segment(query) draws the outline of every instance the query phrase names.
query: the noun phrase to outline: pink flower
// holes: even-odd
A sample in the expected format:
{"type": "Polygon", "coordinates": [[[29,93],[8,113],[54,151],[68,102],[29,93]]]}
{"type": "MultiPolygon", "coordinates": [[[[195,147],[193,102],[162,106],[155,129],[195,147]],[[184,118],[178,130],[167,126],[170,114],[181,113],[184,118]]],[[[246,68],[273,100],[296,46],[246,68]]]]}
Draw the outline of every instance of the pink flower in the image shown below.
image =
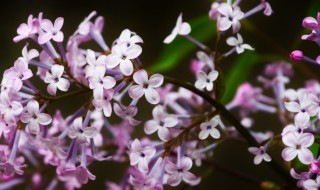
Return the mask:
{"type": "Polygon", "coordinates": [[[113,96],[113,92],[114,93],[112,89],[106,90],[108,89],[104,89],[102,94],[94,94],[94,98],[92,102],[92,103],[98,111],[103,111],[103,112],[106,117],[110,117],[112,112],[112,107],[110,102],[113,96]]]}
{"type": "Polygon", "coordinates": [[[175,126],[178,124],[178,120],[176,116],[172,114],[167,114],[165,111],[163,106],[161,105],[157,105],[153,110],[152,112],[154,120],[150,120],[145,123],[144,130],[146,134],[151,134],[157,131],[158,131],[158,135],[161,140],[164,141],[168,141],[170,137],[170,132],[168,128],[170,128],[175,126]]]}
{"type": "Polygon", "coordinates": [[[187,35],[191,32],[191,28],[189,24],[190,23],[184,22],[182,20],[182,12],[179,16],[175,26],[170,35],[165,38],[164,43],[168,44],[172,42],[178,34],[181,35],[187,35]]]}
{"type": "Polygon", "coordinates": [[[8,123],[15,123],[15,116],[18,116],[23,110],[23,108],[20,102],[16,101],[12,101],[8,95],[7,93],[3,92],[0,95],[0,113],[3,114],[4,118],[4,120],[8,123]]]}
{"type": "Polygon", "coordinates": [[[119,44],[118,44],[112,47],[111,54],[110,53],[107,57],[107,68],[114,68],[120,65],[120,70],[124,76],[125,75],[128,76],[132,74],[133,72],[133,64],[131,60],[136,58],[142,53],[142,49],[141,46],[132,44],[128,47],[127,44],[123,43],[119,44]]]}
{"type": "Polygon", "coordinates": [[[212,138],[216,139],[220,138],[220,133],[216,128],[216,127],[219,123],[219,119],[217,117],[213,117],[209,122],[201,123],[200,126],[201,130],[199,134],[199,138],[202,140],[206,139],[209,135],[209,133],[212,138]]]}
{"type": "Polygon", "coordinates": [[[16,60],[13,67],[5,71],[4,76],[4,77],[14,80],[14,83],[13,88],[17,91],[19,91],[21,88],[23,83],[22,81],[26,80],[32,77],[33,76],[32,72],[28,67],[27,63],[25,63],[22,61],[18,59],[19,60],[16,60]]]}
{"type": "MultiPolygon", "coordinates": [[[[13,176],[15,173],[19,175],[23,175],[24,173],[24,171],[19,168],[23,167],[24,166],[18,163],[12,163],[9,161],[8,161],[4,163],[0,163],[0,170],[3,170],[3,174],[7,176],[13,176]]],[[[1,171],[0,174],[2,173],[1,171]]]]}
{"type": "Polygon", "coordinates": [[[51,21],[47,19],[43,19],[40,24],[41,27],[44,31],[44,33],[40,34],[38,40],[39,44],[43,44],[51,40],[52,39],[57,42],[62,42],[64,37],[63,33],[60,31],[63,25],[64,19],[61,17],[60,17],[55,20],[54,25],[51,21]]]}
{"type": "Polygon", "coordinates": [[[301,188],[303,188],[303,185],[304,181],[309,180],[307,179],[311,179],[310,178],[309,172],[303,172],[300,174],[296,173],[296,172],[293,167],[292,169],[291,167],[290,174],[293,178],[300,180],[297,182],[297,186],[301,188]]]}
{"type": "Polygon", "coordinates": [[[182,157],[181,160],[181,164],[182,165],[178,166],[169,161],[167,163],[165,166],[165,169],[166,171],[169,175],[167,182],[170,186],[176,186],[180,184],[182,180],[187,183],[193,186],[194,186],[200,183],[200,178],[197,177],[193,174],[188,171],[189,170],[191,169],[192,165],[192,160],[188,157],[182,157]]]}
{"type": "Polygon", "coordinates": [[[50,115],[45,113],[39,113],[39,104],[38,102],[34,100],[30,100],[27,105],[26,108],[26,112],[23,112],[20,117],[20,118],[22,122],[27,124],[27,127],[31,133],[37,134],[41,131],[40,130],[39,124],[43,125],[47,125],[51,123],[52,119],[50,115]]]}
{"type": "Polygon", "coordinates": [[[33,59],[39,56],[39,52],[35,49],[27,50],[28,45],[29,44],[25,45],[22,51],[22,57],[17,58],[22,61],[26,64],[27,64],[33,59]]]}
{"type": "Polygon", "coordinates": [[[51,69],[51,74],[48,70],[44,79],[45,83],[49,83],[47,90],[50,95],[56,95],[57,88],[62,91],[67,91],[70,86],[70,82],[67,79],[63,78],[62,77],[64,71],[64,67],[61,65],[55,65],[57,64],[53,65],[51,69]]]}
{"type": "Polygon", "coordinates": [[[220,5],[221,4],[217,2],[213,2],[211,5],[211,8],[209,12],[209,16],[211,20],[217,20],[219,18],[220,14],[218,10],[218,9],[220,5]]]}
{"type": "Polygon", "coordinates": [[[233,8],[230,4],[224,3],[222,3],[218,8],[218,10],[221,16],[219,19],[218,17],[217,26],[220,31],[225,31],[229,29],[232,25],[233,31],[233,33],[237,33],[240,29],[241,25],[239,21],[243,18],[244,14],[240,9],[238,6],[237,6],[233,8]]]}
{"type": "Polygon", "coordinates": [[[152,157],[155,155],[156,151],[154,147],[149,146],[143,147],[138,139],[135,139],[132,143],[129,155],[130,159],[130,165],[133,166],[137,166],[140,171],[146,173],[148,172],[148,164],[152,157]]]}
{"type": "Polygon", "coordinates": [[[20,24],[20,25],[17,30],[17,32],[18,36],[14,37],[13,40],[13,41],[17,43],[18,42],[24,39],[31,37],[37,33],[37,27],[34,22],[33,15],[29,15],[27,23],[28,24],[24,23],[20,24]]]}
{"type": "Polygon", "coordinates": [[[260,148],[254,147],[250,147],[249,146],[248,151],[251,153],[255,155],[254,162],[255,165],[257,165],[261,163],[262,161],[263,160],[267,162],[270,162],[271,161],[271,157],[266,153],[266,147],[262,146],[258,147],[260,148]]]}
{"type": "Polygon", "coordinates": [[[314,136],[310,133],[302,133],[300,134],[296,132],[292,132],[292,133],[287,134],[281,138],[283,142],[287,147],[282,152],[282,156],[284,160],[289,161],[293,160],[298,155],[298,159],[304,164],[311,164],[313,160],[313,155],[311,151],[307,148],[309,147],[313,144],[314,140],[314,136]]]}
{"type": "Polygon", "coordinates": [[[92,76],[89,77],[89,87],[94,90],[94,94],[101,94],[95,96],[100,96],[103,94],[103,90],[106,89],[110,89],[114,87],[116,83],[115,79],[114,78],[109,76],[105,76],[105,67],[103,66],[98,66],[94,71],[92,76]]]}
{"type": "Polygon", "coordinates": [[[318,190],[320,187],[320,176],[316,176],[318,177],[314,180],[313,179],[309,179],[303,182],[303,187],[308,190],[318,190]]]}
{"type": "Polygon", "coordinates": [[[312,32],[311,33],[307,35],[303,35],[302,38],[304,40],[310,40],[315,41],[319,39],[319,36],[318,31],[320,27],[319,22],[320,24],[320,13],[318,13],[317,16],[317,21],[316,19],[312,17],[308,17],[304,18],[303,23],[302,21],[302,26],[308,29],[312,30],[312,32]]]}
{"type": "Polygon", "coordinates": [[[294,50],[296,51],[292,51],[290,55],[291,60],[296,61],[294,62],[299,62],[303,60],[304,56],[303,52],[299,50],[294,50]]]}
{"type": "Polygon", "coordinates": [[[201,71],[198,74],[198,79],[195,83],[195,87],[202,90],[202,89],[206,89],[208,91],[212,91],[213,89],[213,82],[217,79],[219,74],[218,71],[214,70],[207,75],[205,72],[201,71]]]}
{"type": "Polygon", "coordinates": [[[86,127],[84,128],[82,127],[83,125],[82,117],[79,117],[74,120],[73,125],[74,126],[70,127],[68,135],[71,139],[76,139],[79,144],[83,144],[84,143],[89,142],[89,139],[94,137],[97,133],[97,129],[94,127],[86,127]]]}
{"type": "Polygon", "coordinates": [[[158,104],[160,100],[160,98],[159,93],[153,88],[156,88],[162,85],[164,79],[162,75],[160,74],[156,74],[152,75],[148,80],[148,75],[146,71],[143,69],[134,73],[133,78],[136,84],[138,85],[134,85],[129,88],[129,96],[134,99],[138,99],[142,97],[144,95],[149,103],[154,104],[158,104]]]}
{"type": "Polygon", "coordinates": [[[84,184],[88,183],[88,180],[95,180],[96,178],[96,176],[95,176],[90,172],[86,166],[84,166],[80,165],[80,166],[71,169],[67,169],[63,171],[63,176],[74,176],[80,184],[84,184]]]}
{"type": "Polygon", "coordinates": [[[237,38],[233,37],[233,36],[228,38],[226,42],[227,42],[228,45],[233,46],[236,48],[236,52],[239,54],[243,53],[245,49],[251,50],[255,50],[251,46],[247,44],[243,44],[243,40],[242,36],[238,33],[237,34],[237,38]]]}

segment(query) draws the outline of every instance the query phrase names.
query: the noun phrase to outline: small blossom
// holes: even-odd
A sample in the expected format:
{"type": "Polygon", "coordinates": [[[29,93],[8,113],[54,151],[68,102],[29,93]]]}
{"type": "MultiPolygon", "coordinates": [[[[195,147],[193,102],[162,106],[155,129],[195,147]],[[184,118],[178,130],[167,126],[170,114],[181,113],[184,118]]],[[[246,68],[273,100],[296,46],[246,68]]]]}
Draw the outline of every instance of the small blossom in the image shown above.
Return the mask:
{"type": "Polygon", "coordinates": [[[83,124],[82,117],[78,117],[78,118],[74,120],[73,125],[74,126],[70,127],[69,132],[68,134],[71,139],[75,139],[76,138],[78,143],[80,144],[84,143],[89,142],[89,139],[94,137],[97,133],[97,129],[94,127],[88,127],[82,128],[83,124]]]}
{"type": "Polygon", "coordinates": [[[137,120],[133,118],[137,113],[138,111],[137,107],[132,105],[127,107],[127,108],[124,109],[120,107],[116,102],[114,105],[114,110],[117,115],[123,119],[129,122],[129,124],[133,125],[134,126],[140,124],[140,121],[137,120]]]}
{"type": "Polygon", "coordinates": [[[299,50],[294,50],[296,51],[291,52],[290,56],[291,60],[296,61],[294,62],[299,62],[303,60],[304,56],[303,52],[299,50]]]}
{"type": "Polygon", "coordinates": [[[23,83],[22,81],[26,80],[32,77],[33,76],[32,72],[28,67],[27,63],[25,63],[22,61],[18,59],[19,60],[16,60],[13,67],[5,71],[4,76],[4,77],[14,80],[14,83],[13,88],[17,91],[19,91],[21,88],[23,83]]]}
{"type": "Polygon", "coordinates": [[[115,40],[114,45],[122,44],[122,43],[126,44],[127,47],[129,47],[133,45],[136,45],[138,43],[143,43],[143,41],[141,37],[136,34],[136,33],[129,30],[130,29],[126,29],[122,31],[118,39],[115,40]]]}
{"type": "Polygon", "coordinates": [[[320,187],[320,176],[316,176],[318,177],[314,180],[312,179],[307,179],[307,180],[303,182],[303,187],[308,190],[318,190],[320,187]]]}
{"type": "Polygon", "coordinates": [[[43,125],[47,125],[51,123],[52,119],[50,115],[45,113],[39,113],[39,104],[37,101],[33,100],[32,100],[30,101],[29,101],[26,107],[26,112],[22,113],[20,117],[22,122],[27,124],[27,127],[31,133],[38,134],[40,130],[39,124],[43,125]]]}
{"type": "Polygon", "coordinates": [[[312,32],[310,34],[302,36],[302,40],[308,40],[315,41],[319,40],[319,35],[317,31],[318,31],[320,27],[319,23],[320,19],[320,12],[318,12],[317,17],[317,19],[316,19],[312,17],[307,17],[303,19],[302,26],[308,29],[312,30],[312,32]]]}
{"type": "Polygon", "coordinates": [[[170,186],[176,186],[180,184],[182,180],[187,183],[193,186],[194,186],[200,183],[200,178],[197,177],[193,174],[189,172],[192,166],[192,160],[188,157],[182,157],[181,160],[181,164],[182,165],[178,166],[169,161],[167,163],[165,166],[165,169],[166,171],[169,175],[167,182],[170,186]]]}
{"type": "Polygon", "coordinates": [[[259,147],[261,148],[253,147],[248,148],[248,151],[253,154],[255,155],[254,162],[255,165],[257,165],[261,163],[262,161],[263,160],[267,162],[270,162],[271,161],[271,157],[266,153],[266,147],[262,146],[259,147]]]}
{"type": "Polygon", "coordinates": [[[240,21],[243,18],[244,14],[240,9],[238,6],[237,6],[233,8],[230,4],[224,3],[222,3],[218,8],[219,14],[220,12],[221,17],[218,18],[217,26],[220,31],[225,31],[229,29],[232,25],[233,31],[233,33],[237,33],[240,29],[241,26],[240,21]]]}
{"type": "Polygon", "coordinates": [[[106,65],[106,58],[108,58],[104,55],[99,56],[96,60],[96,57],[94,51],[87,49],[86,58],[88,65],[87,65],[85,70],[86,76],[86,78],[94,75],[94,71],[95,71],[97,67],[100,68],[105,67],[106,65]]]}
{"type": "Polygon", "coordinates": [[[35,58],[39,56],[39,52],[35,49],[27,50],[28,45],[29,44],[25,45],[22,51],[22,57],[17,58],[22,61],[26,64],[30,63],[28,62],[35,58]]]}
{"type": "Polygon", "coordinates": [[[146,98],[149,103],[154,104],[158,104],[160,100],[160,98],[159,93],[154,89],[161,86],[163,82],[164,78],[161,74],[156,74],[152,75],[148,80],[148,75],[146,71],[143,69],[134,73],[133,78],[136,84],[138,85],[134,85],[129,88],[129,96],[134,99],[140,99],[144,94],[146,98]]]}
{"type": "Polygon", "coordinates": [[[103,93],[99,94],[94,94],[94,98],[92,102],[92,103],[98,111],[103,111],[103,112],[106,117],[110,117],[112,112],[112,107],[110,102],[113,96],[113,92],[114,93],[112,89],[105,89],[104,88],[103,93]]]}
{"type": "Polygon", "coordinates": [[[206,89],[208,91],[212,91],[213,89],[213,82],[217,79],[219,74],[218,71],[214,70],[207,75],[205,72],[201,71],[198,74],[198,79],[195,83],[195,87],[199,89],[206,89]]]}
{"type": "Polygon", "coordinates": [[[93,89],[95,94],[97,93],[101,95],[102,94],[104,89],[110,89],[114,87],[116,83],[115,79],[114,78],[109,76],[105,76],[105,67],[103,66],[98,66],[93,73],[93,75],[89,77],[89,85],[90,89],[93,89]]]}
{"type": "Polygon", "coordinates": [[[10,100],[10,98],[7,93],[2,92],[0,95],[0,113],[3,114],[4,118],[4,120],[8,123],[13,123],[15,122],[15,118],[14,117],[19,115],[23,110],[23,108],[20,102],[16,101],[14,101],[10,100]]]}
{"type": "Polygon", "coordinates": [[[89,171],[87,167],[81,165],[77,167],[65,170],[63,173],[64,176],[74,176],[80,184],[87,184],[89,179],[91,180],[95,180],[96,178],[96,176],[95,176],[89,171]]]}
{"type": "Polygon", "coordinates": [[[57,88],[62,91],[67,91],[70,85],[70,83],[67,79],[63,78],[62,77],[64,71],[64,67],[60,65],[53,65],[51,69],[51,73],[47,71],[44,81],[46,82],[44,83],[49,83],[47,90],[50,95],[56,95],[57,88]]]}
{"type": "Polygon", "coordinates": [[[176,25],[172,31],[172,33],[168,36],[165,38],[164,43],[168,44],[172,42],[178,34],[181,35],[187,35],[191,32],[191,28],[189,24],[190,23],[184,22],[182,20],[182,13],[181,13],[178,18],[177,23],[176,21],[176,25]]]}
{"type": "Polygon", "coordinates": [[[219,123],[219,119],[217,117],[213,117],[209,122],[202,123],[200,126],[201,130],[199,134],[199,138],[202,140],[206,139],[209,135],[209,133],[212,138],[216,139],[220,138],[220,133],[216,128],[216,127],[219,123]]]}
{"type": "Polygon", "coordinates": [[[251,50],[255,50],[251,46],[247,44],[243,44],[243,40],[242,36],[238,33],[237,34],[237,38],[233,37],[229,37],[227,40],[227,44],[231,46],[235,46],[236,50],[237,53],[239,54],[243,53],[245,49],[251,50]]]}
{"type": "Polygon", "coordinates": [[[143,147],[138,139],[136,139],[132,142],[129,156],[130,158],[130,165],[133,166],[137,166],[140,171],[146,173],[148,172],[148,164],[151,158],[155,155],[156,151],[154,147],[149,146],[143,147]]]}
{"type": "Polygon", "coordinates": [[[35,24],[34,23],[33,15],[29,15],[27,23],[23,23],[18,27],[17,32],[18,36],[14,37],[13,40],[13,41],[17,43],[18,42],[24,39],[31,37],[37,33],[37,28],[35,24]]]}
{"type": "Polygon", "coordinates": [[[41,27],[44,31],[44,33],[40,34],[38,40],[39,44],[43,44],[51,40],[52,39],[57,42],[62,42],[64,37],[63,33],[60,31],[63,25],[64,21],[65,20],[61,17],[60,17],[55,20],[54,25],[50,20],[46,19],[43,19],[40,24],[41,27]]]}
{"type": "Polygon", "coordinates": [[[282,156],[284,160],[289,161],[293,160],[297,155],[299,159],[303,164],[311,164],[313,159],[313,155],[311,151],[307,148],[309,147],[313,144],[314,140],[314,136],[310,133],[304,133],[300,134],[296,132],[292,132],[282,137],[283,144],[284,143],[287,147],[282,152],[282,156]]]}
{"type": "Polygon", "coordinates": [[[152,112],[154,120],[150,120],[145,123],[144,130],[146,134],[151,134],[157,131],[158,131],[158,135],[161,140],[164,141],[168,141],[170,137],[170,132],[168,128],[174,127],[174,126],[178,124],[178,120],[176,116],[172,114],[167,114],[165,111],[163,106],[159,105],[157,105],[153,110],[152,112]]]}

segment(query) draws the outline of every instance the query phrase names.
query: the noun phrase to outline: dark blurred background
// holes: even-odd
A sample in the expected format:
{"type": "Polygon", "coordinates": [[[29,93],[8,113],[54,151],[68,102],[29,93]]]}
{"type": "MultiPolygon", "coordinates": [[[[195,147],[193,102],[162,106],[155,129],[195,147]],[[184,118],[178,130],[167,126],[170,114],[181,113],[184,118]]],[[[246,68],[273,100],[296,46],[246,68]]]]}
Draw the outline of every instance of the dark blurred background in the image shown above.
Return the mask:
{"type": "MultiPolygon", "coordinates": [[[[105,28],[103,34],[109,46],[122,30],[127,28],[135,32],[144,39],[143,52],[140,58],[145,66],[150,66],[157,58],[164,47],[163,40],[172,30],[179,14],[183,12],[183,20],[188,21],[200,16],[208,14],[212,1],[208,0],[164,0],[160,1],[144,0],[98,0],[92,0],[88,1],[80,0],[22,0],[20,1],[7,1],[0,6],[0,22],[1,26],[0,37],[0,63],[1,73],[13,64],[16,59],[21,55],[21,51],[26,41],[15,44],[12,39],[16,34],[16,30],[20,23],[26,23],[29,14],[38,15],[39,11],[44,13],[44,17],[53,20],[58,17],[64,17],[65,21],[63,28],[65,39],[76,30],[78,25],[91,11],[96,10],[98,14],[105,17],[105,28]]],[[[306,14],[311,2],[316,0],[269,0],[274,12],[269,18],[260,13],[249,19],[263,34],[242,30],[241,31],[245,41],[253,46],[258,53],[285,54],[293,50],[293,44],[300,38],[302,29],[301,23],[306,14]],[[275,43],[269,43],[271,38],[275,43]]],[[[227,166],[264,180],[273,180],[277,182],[282,182],[282,178],[276,174],[264,163],[258,166],[253,166],[253,156],[248,153],[247,145],[231,142],[226,142],[215,151],[215,160],[227,166]]],[[[213,168],[211,173],[204,178],[200,186],[194,189],[261,189],[257,186],[250,184],[230,175],[217,171],[213,168]]],[[[118,181],[124,168],[119,164],[105,162],[93,164],[91,170],[97,176],[97,180],[86,185],[83,189],[105,189],[104,182],[106,178],[113,181],[118,181]]],[[[194,79],[189,69],[190,58],[196,58],[195,52],[186,57],[178,67],[164,74],[193,83],[194,79]]],[[[281,131],[279,124],[273,116],[262,114],[263,120],[256,121],[257,129],[266,130],[281,131]]],[[[299,47],[308,51],[308,55],[314,58],[317,56],[318,47],[312,42],[303,42],[299,47]]],[[[291,87],[301,86],[307,77],[298,72],[291,87]]],[[[243,0],[243,10],[247,10],[251,7],[258,4],[260,0],[243,0]]],[[[261,63],[255,69],[248,78],[253,81],[258,74],[262,72],[265,64],[261,63]]],[[[223,68],[226,72],[234,59],[232,57],[227,59],[223,68]]],[[[279,162],[280,150],[274,150],[272,153],[279,162]]],[[[210,47],[214,47],[214,39],[205,43],[210,47]]],[[[307,65],[310,70],[318,69],[316,67],[307,65]]]]}

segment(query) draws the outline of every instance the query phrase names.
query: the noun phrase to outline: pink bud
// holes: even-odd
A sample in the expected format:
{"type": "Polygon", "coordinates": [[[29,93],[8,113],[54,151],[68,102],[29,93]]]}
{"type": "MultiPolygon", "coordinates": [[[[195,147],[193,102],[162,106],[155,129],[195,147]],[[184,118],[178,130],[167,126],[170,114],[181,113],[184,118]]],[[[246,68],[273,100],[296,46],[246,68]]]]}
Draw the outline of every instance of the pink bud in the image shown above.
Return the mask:
{"type": "Polygon", "coordinates": [[[293,61],[298,62],[299,62],[303,60],[304,56],[303,52],[299,50],[297,50],[293,51],[290,55],[290,57],[293,61]]]}

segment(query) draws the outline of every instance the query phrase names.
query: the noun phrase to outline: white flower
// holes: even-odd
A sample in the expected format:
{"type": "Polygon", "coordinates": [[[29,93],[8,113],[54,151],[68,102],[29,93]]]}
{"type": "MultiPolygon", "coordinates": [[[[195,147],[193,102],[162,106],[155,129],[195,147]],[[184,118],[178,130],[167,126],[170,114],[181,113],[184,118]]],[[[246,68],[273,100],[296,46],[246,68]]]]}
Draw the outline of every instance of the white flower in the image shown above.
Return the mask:
{"type": "Polygon", "coordinates": [[[213,117],[209,122],[202,123],[200,126],[201,130],[199,134],[199,138],[203,140],[207,138],[209,135],[209,133],[212,138],[216,139],[220,138],[220,133],[216,128],[216,127],[219,123],[219,119],[217,117],[213,117]]]}
{"type": "Polygon", "coordinates": [[[320,187],[320,176],[318,176],[315,180],[311,179],[309,179],[303,182],[303,187],[307,190],[318,190],[320,187]]]}
{"type": "Polygon", "coordinates": [[[258,165],[259,164],[263,161],[261,160],[266,160],[264,161],[269,162],[271,161],[271,157],[266,153],[266,148],[264,146],[260,146],[260,148],[254,147],[250,147],[249,146],[248,151],[251,153],[255,155],[254,162],[254,164],[258,165]]]}
{"type": "Polygon", "coordinates": [[[71,139],[75,139],[76,138],[79,144],[81,144],[89,141],[88,140],[88,139],[93,138],[97,133],[97,129],[94,127],[88,127],[82,128],[83,123],[82,118],[83,117],[79,117],[74,120],[73,125],[74,126],[70,127],[68,135],[71,139]]]}
{"type": "Polygon", "coordinates": [[[233,37],[229,37],[227,40],[227,44],[231,46],[235,46],[236,50],[237,53],[239,54],[243,53],[245,49],[251,50],[255,50],[251,46],[247,44],[243,44],[243,40],[242,36],[238,33],[237,34],[237,38],[233,37]]]}
{"type": "Polygon", "coordinates": [[[176,25],[172,31],[172,33],[168,36],[165,38],[164,43],[168,44],[172,42],[178,34],[181,35],[187,35],[191,32],[191,28],[189,24],[187,22],[183,22],[182,19],[182,13],[181,13],[178,18],[177,23],[176,21],[176,25]]]}
{"type": "Polygon", "coordinates": [[[62,77],[64,71],[64,67],[60,65],[53,65],[51,69],[51,74],[48,70],[44,79],[45,83],[49,83],[47,90],[50,95],[56,95],[57,88],[62,91],[67,91],[70,86],[70,82],[67,79],[63,78],[62,77]]]}
{"type": "Polygon", "coordinates": [[[218,71],[214,70],[207,75],[205,72],[201,71],[200,71],[198,75],[198,79],[195,83],[195,87],[199,89],[204,89],[205,87],[207,91],[212,91],[213,89],[213,83],[217,78],[219,74],[218,71]]]}
{"type": "Polygon", "coordinates": [[[220,17],[218,17],[217,24],[218,29],[221,31],[225,31],[229,29],[232,25],[233,31],[233,33],[235,33],[239,31],[241,26],[240,21],[243,18],[244,14],[237,5],[234,9],[230,4],[225,3],[221,3],[219,7],[217,8],[219,13],[220,13],[220,17]]]}

